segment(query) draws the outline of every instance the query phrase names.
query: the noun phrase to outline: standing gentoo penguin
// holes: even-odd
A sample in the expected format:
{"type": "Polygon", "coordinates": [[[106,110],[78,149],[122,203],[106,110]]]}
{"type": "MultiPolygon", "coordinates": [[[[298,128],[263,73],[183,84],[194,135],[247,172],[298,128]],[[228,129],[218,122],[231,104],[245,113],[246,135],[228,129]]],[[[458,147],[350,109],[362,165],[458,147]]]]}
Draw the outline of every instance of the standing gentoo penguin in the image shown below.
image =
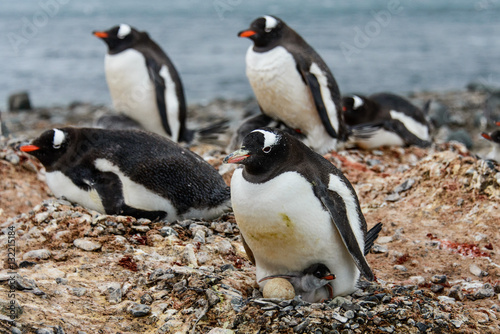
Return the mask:
{"type": "Polygon", "coordinates": [[[346,139],[347,134],[341,111],[340,93],[336,81],[324,61],[304,39],[277,17],[271,16],[263,16],[253,21],[249,29],[239,32],[238,37],[249,37],[255,44],[249,48],[246,55],[246,73],[263,113],[271,118],[284,123],[288,128],[296,129],[305,136],[304,142],[316,151],[322,154],[335,149],[338,142],[346,139]]]}
{"type": "Polygon", "coordinates": [[[166,136],[176,142],[191,142],[194,133],[186,128],[186,105],[182,83],[176,69],[162,49],[152,40],[146,32],[141,32],[126,24],[122,24],[105,31],[94,31],[94,35],[102,39],[108,46],[108,52],[105,57],[105,70],[107,82],[115,109],[141,124],[144,129],[162,135],[166,136]]]}
{"type": "Polygon", "coordinates": [[[197,155],[162,136],[138,130],[109,130],[90,128],[68,128],[47,130],[30,145],[21,146],[21,151],[27,152],[37,158],[46,168],[46,182],[56,197],[64,197],[87,208],[108,214],[116,214],[153,219],[159,218],[171,221],[188,218],[197,218],[208,219],[216,217],[230,208],[230,192],[222,178],[214,168],[197,155]]]}
{"type": "Polygon", "coordinates": [[[429,100],[422,111],[407,100],[397,95],[389,93],[378,93],[367,97],[359,95],[344,96],[342,99],[344,118],[347,125],[351,127],[350,141],[356,145],[366,149],[371,149],[383,146],[403,146],[414,145],[422,147],[428,147],[431,143],[431,128],[425,117],[431,102],[429,100]]]}
{"type": "MultiPolygon", "coordinates": [[[[484,138],[492,142],[492,146],[491,151],[487,154],[486,159],[492,160],[498,162],[496,163],[500,163],[500,130],[496,130],[491,133],[492,134],[483,133],[480,135],[484,138]]],[[[495,123],[497,124],[496,125],[500,126],[500,121],[495,123]]]]}
{"type": "Polygon", "coordinates": [[[331,274],[328,268],[324,264],[318,263],[310,266],[301,272],[292,272],[285,275],[272,275],[261,279],[258,283],[274,278],[283,278],[288,280],[294,288],[296,295],[301,295],[303,300],[320,300],[321,296],[325,296],[325,288],[330,300],[333,297],[333,289],[328,283],[335,279],[335,275],[331,274]],[[320,293],[320,297],[314,296],[320,293]]]}
{"type": "MultiPolygon", "coordinates": [[[[245,168],[235,170],[231,182],[231,197],[235,217],[243,238],[243,243],[250,259],[256,264],[257,281],[271,275],[285,275],[291,272],[301,272],[313,264],[322,262],[337,278],[330,283],[334,295],[345,295],[354,291],[360,274],[372,281],[374,276],[364,256],[367,235],[375,234],[369,238],[374,240],[379,230],[367,234],[367,228],[355,191],[347,179],[335,166],[294,137],[278,129],[264,128],[252,131],[244,140],[241,148],[224,158],[225,163],[241,163],[245,168]]],[[[315,301],[328,298],[328,294],[315,294],[315,301]]]]}

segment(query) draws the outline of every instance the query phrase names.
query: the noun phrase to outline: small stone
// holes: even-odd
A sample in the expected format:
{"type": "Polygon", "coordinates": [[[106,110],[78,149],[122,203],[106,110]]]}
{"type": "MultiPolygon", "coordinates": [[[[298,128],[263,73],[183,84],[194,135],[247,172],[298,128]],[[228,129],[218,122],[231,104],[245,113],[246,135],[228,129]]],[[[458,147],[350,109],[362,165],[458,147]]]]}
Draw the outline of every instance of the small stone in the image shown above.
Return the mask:
{"type": "Polygon", "coordinates": [[[150,305],[153,303],[153,298],[150,294],[146,293],[142,295],[140,299],[141,303],[141,304],[150,305]]]}
{"type": "Polygon", "coordinates": [[[488,314],[487,314],[483,312],[472,312],[470,316],[471,316],[471,318],[479,323],[485,323],[489,321],[490,321],[488,314]]]}
{"type": "Polygon", "coordinates": [[[447,282],[447,276],[445,275],[435,275],[431,277],[431,282],[437,284],[443,284],[447,282]]]}
{"type": "Polygon", "coordinates": [[[116,304],[120,303],[122,300],[122,292],[121,288],[109,287],[108,286],[107,293],[107,298],[109,303],[116,304]]]}
{"type": "Polygon", "coordinates": [[[393,237],[391,236],[383,236],[378,238],[377,239],[377,243],[380,244],[385,244],[390,242],[393,241],[393,237]]]}
{"type": "Polygon", "coordinates": [[[486,276],[484,272],[475,264],[471,264],[469,267],[470,272],[474,275],[478,277],[486,276]]]}
{"type": "Polygon", "coordinates": [[[353,319],[355,316],[355,315],[354,311],[350,310],[349,310],[345,312],[344,315],[345,317],[349,319],[353,319]]]}
{"type": "Polygon", "coordinates": [[[196,255],[194,250],[194,246],[191,244],[187,244],[184,250],[184,257],[189,265],[190,265],[196,268],[198,265],[196,255]]]}
{"type": "Polygon", "coordinates": [[[273,278],[268,280],[263,289],[263,298],[277,298],[289,300],[295,298],[295,292],[293,287],[291,283],[287,280],[283,278],[273,278]]]}
{"type": "Polygon", "coordinates": [[[207,297],[208,302],[210,306],[213,306],[219,303],[220,302],[220,298],[217,294],[216,292],[209,288],[205,290],[207,297]]]}
{"type": "Polygon", "coordinates": [[[473,294],[474,299],[481,299],[490,298],[494,296],[495,294],[493,288],[482,288],[478,290],[473,294]]]}
{"type": "Polygon", "coordinates": [[[151,307],[147,305],[134,303],[128,310],[134,317],[143,317],[149,315],[151,312],[151,307]]]}
{"type": "Polygon", "coordinates": [[[460,328],[462,326],[463,322],[463,321],[455,319],[450,321],[453,325],[456,328],[460,328]]]}
{"type": "Polygon", "coordinates": [[[425,278],[422,276],[411,276],[409,279],[412,284],[416,285],[420,285],[425,283],[425,278]]]}
{"type": "Polygon", "coordinates": [[[177,236],[178,236],[178,234],[172,227],[168,226],[163,226],[159,231],[161,236],[164,237],[168,237],[172,235],[177,236]]]}
{"type": "Polygon", "coordinates": [[[29,96],[29,93],[26,91],[21,91],[19,92],[13,93],[8,97],[8,101],[9,111],[16,111],[31,110],[32,108],[29,96]]]}
{"type": "Polygon", "coordinates": [[[389,194],[391,195],[386,196],[385,201],[390,202],[395,202],[401,199],[401,196],[397,193],[392,193],[394,194],[389,194]]]}
{"type": "Polygon", "coordinates": [[[225,239],[222,239],[217,242],[217,249],[219,253],[225,255],[229,255],[234,253],[234,250],[232,245],[229,241],[225,239]]]}
{"type": "Polygon", "coordinates": [[[5,156],[5,160],[6,160],[12,164],[13,165],[18,165],[20,162],[20,158],[17,154],[13,153],[10,153],[5,156]]]}
{"type": "Polygon", "coordinates": [[[23,256],[23,260],[31,260],[29,259],[36,260],[45,260],[50,258],[51,257],[51,253],[49,250],[45,249],[37,249],[39,250],[34,250],[26,252],[23,256]]]}
{"type": "Polygon", "coordinates": [[[428,328],[429,327],[425,324],[421,322],[417,322],[416,325],[416,326],[419,330],[420,332],[425,333],[428,328]]]}
{"type": "Polygon", "coordinates": [[[20,262],[18,266],[20,267],[18,268],[30,268],[34,266],[35,264],[36,266],[36,262],[28,261],[23,260],[23,261],[20,262]]]}
{"type": "Polygon", "coordinates": [[[102,247],[101,243],[87,239],[81,238],[79,239],[75,239],[73,243],[76,247],[86,251],[96,251],[100,249],[102,247]]]}
{"type": "Polygon", "coordinates": [[[432,284],[430,288],[432,292],[436,293],[440,293],[444,290],[444,286],[439,284],[432,284]]]}
{"type": "Polygon", "coordinates": [[[455,299],[456,300],[461,301],[465,300],[463,299],[465,298],[460,285],[455,285],[457,286],[453,286],[448,293],[448,296],[455,299]]]}
{"type": "MultiPolygon", "coordinates": [[[[14,278],[13,282],[14,287],[18,290],[32,290],[36,288],[37,286],[34,280],[30,279],[25,276],[21,276],[17,274],[12,277],[14,278]]],[[[9,284],[11,284],[12,280],[9,280],[9,284]]]]}
{"type": "Polygon", "coordinates": [[[86,293],[87,289],[83,287],[75,287],[77,288],[72,288],[72,290],[71,290],[73,294],[74,295],[78,297],[82,297],[86,293]]]}
{"type": "Polygon", "coordinates": [[[371,249],[371,253],[372,252],[376,254],[386,253],[388,252],[388,248],[385,246],[377,244],[374,244],[371,249]]]}
{"type": "Polygon", "coordinates": [[[393,192],[397,194],[398,193],[403,192],[408,190],[415,184],[415,180],[411,178],[409,178],[395,188],[394,188],[393,192]]]}
{"type": "Polygon", "coordinates": [[[53,329],[51,328],[40,328],[35,331],[36,334],[55,334],[53,329]]]}
{"type": "Polygon", "coordinates": [[[456,302],[454,298],[449,297],[445,296],[438,296],[438,300],[442,303],[451,304],[455,304],[455,302],[456,302]]]}
{"type": "Polygon", "coordinates": [[[394,269],[399,271],[406,272],[408,270],[405,266],[401,265],[396,265],[395,264],[394,269]]]}
{"type": "Polygon", "coordinates": [[[49,217],[50,213],[46,211],[45,212],[41,212],[35,215],[35,216],[34,220],[39,224],[43,223],[49,217]]]}
{"type": "Polygon", "coordinates": [[[234,331],[230,329],[218,328],[213,328],[207,333],[210,334],[232,334],[236,333],[234,331]]]}
{"type": "Polygon", "coordinates": [[[309,324],[309,319],[307,319],[305,320],[293,328],[293,331],[296,333],[302,333],[306,328],[309,324]]]}
{"type": "Polygon", "coordinates": [[[332,318],[336,320],[342,322],[340,323],[345,323],[349,320],[348,318],[341,315],[335,312],[332,314],[332,318]]]}
{"type": "Polygon", "coordinates": [[[68,282],[69,281],[65,278],[58,277],[58,278],[55,279],[55,280],[57,284],[66,285],[68,282]]]}

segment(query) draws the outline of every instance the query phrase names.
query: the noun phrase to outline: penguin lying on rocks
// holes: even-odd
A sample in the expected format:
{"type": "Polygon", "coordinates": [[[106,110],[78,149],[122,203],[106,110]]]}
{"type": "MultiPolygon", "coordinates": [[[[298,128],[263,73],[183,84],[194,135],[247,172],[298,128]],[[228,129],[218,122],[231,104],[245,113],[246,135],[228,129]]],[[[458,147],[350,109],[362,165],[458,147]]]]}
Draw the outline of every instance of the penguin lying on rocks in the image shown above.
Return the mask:
{"type": "MultiPolygon", "coordinates": [[[[484,138],[488,140],[492,143],[491,151],[486,155],[486,159],[492,160],[498,163],[500,163],[500,130],[496,130],[491,133],[492,134],[483,133],[480,135],[484,138]]],[[[497,124],[496,125],[500,126],[500,121],[495,123],[497,124]]]]}
{"type": "Polygon", "coordinates": [[[48,130],[43,133],[29,145],[22,146],[20,150],[36,157],[46,168],[46,182],[56,197],[64,197],[89,209],[108,214],[129,215],[137,218],[160,219],[171,221],[189,218],[212,219],[230,209],[230,190],[216,170],[199,156],[164,137],[143,131],[135,130],[109,130],[90,128],[76,128],[69,127],[48,130]]]}

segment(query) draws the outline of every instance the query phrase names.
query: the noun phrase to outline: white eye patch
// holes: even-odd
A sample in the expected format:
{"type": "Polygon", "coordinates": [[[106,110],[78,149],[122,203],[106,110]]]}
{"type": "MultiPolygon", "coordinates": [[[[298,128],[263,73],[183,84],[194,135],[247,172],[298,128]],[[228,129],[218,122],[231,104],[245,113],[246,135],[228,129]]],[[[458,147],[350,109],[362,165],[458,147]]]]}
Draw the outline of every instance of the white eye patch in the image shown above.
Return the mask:
{"type": "Polygon", "coordinates": [[[126,36],[130,34],[131,30],[131,28],[129,25],[125,24],[120,24],[119,29],[117,35],[118,38],[121,39],[125,38],[126,36]]]}
{"type": "Polygon", "coordinates": [[[60,147],[65,140],[66,138],[64,132],[58,129],[53,129],[54,133],[53,142],[53,147],[57,149],[60,148],[60,147]]]}
{"type": "Polygon", "coordinates": [[[263,130],[255,130],[251,132],[259,132],[263,134],[264,136],[264,147],[269,147],[273,146],[279,141],[279,137],[275,134],[274,133],[263,130]]]}
{"type": "Polygon", "coordinates": [[[363,99],[355,95],[353,95],[354,105],[353,104],[354,109],[358,109],[360,107],[364,105],[364,103],[363,99]]]}
{"type": "Polygon", "coordinates": [[[278,20],[277,20],[273,17],[265,15],[264,18],[266,22],[265,27],[265,31],[268,32],[269,32],[278,25],[278,20]]]}

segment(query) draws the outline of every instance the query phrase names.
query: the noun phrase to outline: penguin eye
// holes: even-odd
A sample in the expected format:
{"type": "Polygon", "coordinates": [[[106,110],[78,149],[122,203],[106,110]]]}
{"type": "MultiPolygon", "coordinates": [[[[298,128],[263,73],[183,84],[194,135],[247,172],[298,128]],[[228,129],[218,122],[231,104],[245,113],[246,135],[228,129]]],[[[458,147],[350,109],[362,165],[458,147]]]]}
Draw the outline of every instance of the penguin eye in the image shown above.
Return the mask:
{"type": "Polygon", "coordinates": [[[269,153],[271,150],[271,146],[267,146],[265,147],[261,150],[265,153],[269,153]]]}

